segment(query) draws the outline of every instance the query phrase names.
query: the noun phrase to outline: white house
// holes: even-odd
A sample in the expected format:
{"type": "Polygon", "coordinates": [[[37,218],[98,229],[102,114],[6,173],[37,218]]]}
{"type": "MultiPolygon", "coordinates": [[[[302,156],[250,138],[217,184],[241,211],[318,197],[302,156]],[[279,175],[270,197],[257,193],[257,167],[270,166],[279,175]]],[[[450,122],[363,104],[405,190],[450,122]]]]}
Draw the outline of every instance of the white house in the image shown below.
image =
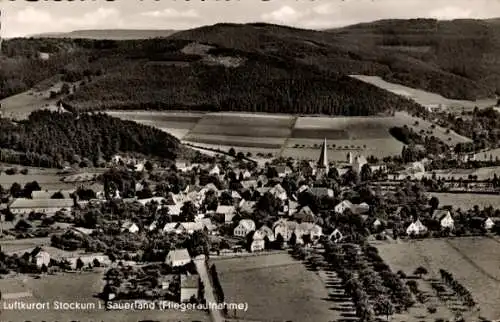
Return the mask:
{"type": "Polygon", "coordinates": [[[35,248],[31,254],[32,257],[35,263],[38,267],[40,267],[45,264],[47,266],[49,265],[50,261],[50,254],[42,249],[38,247],[36,248],[35,248]]]}
{"type": "Polygon", "coordinates": [[[489,217],[484,221],[483,226],[486,230],[490,230],[495,226],[495,222],[490,218],[489,217]]]}
{"type": "Polygon", "coordinates": [[[253,233],[252,240],[250,247],[250,251],[252,252],[256,252],[264,250],[265,246],[265,242],[263,234],[256,231],[253,233]]]}
{"type": "Polygon", "coordinates": [[[450,212],[447,210],[438,210],[436,209],[431,217],[435,220],[439,221],[442,229],[446,229],[445,228],[453,230],[454,228],[454,221],[452,217],[450,212]]]}
{"type": "Polygon", "coordinates": [[[273,242],[275,239],[274,233],[273,233],[272,229],[267,226],[264,225],[257,230],[258,234],[264,238],[266,238],[267,237],[270,242],[273,242]]]}
{"type": "Polygon", "coordinates": [[[256,226],[254,221],[250,219],[242,219],[234,230],[234,235],[240,237],[244,237],[248,235],[248,234],[256,229],[256,226]]]}
{"type": "Polygon", "coordinates": [[[297,238],[297,243],[301,244],[304,243],[303,238],[301,238],[305,235],[309,235],[312,241],[319,239],[319,238],[322,234],[322,229],[320,226],[313,223],[304,222],[297,225],[294,232],[297,238]]]}
{"type": "Polygon", "coordinates": [[[297,224],[297,222],[293,221],[289,221],[284,219],[280,219],[274,223],[272,227],[272,229],[274,233],[275,239],[278,239],[280,235],[282,237],[284,241],[289,241],[296,228],[297,224]]]}
{"type": "Polygon", "coordinates": [[[417,220],[409,225],[406,230],[407,235],[420,235],[425,234],[428,230],[426,226],[422,224],[420,220],[418,218],[417,220]]]}
{"type": "Polygon", "coordinates": [[[174,267],[183,266],[191,262],[191,258],[187,249],[177,249],[173,250],[170,250],[168,254],[165,261],[168,266],[174,267]]]}

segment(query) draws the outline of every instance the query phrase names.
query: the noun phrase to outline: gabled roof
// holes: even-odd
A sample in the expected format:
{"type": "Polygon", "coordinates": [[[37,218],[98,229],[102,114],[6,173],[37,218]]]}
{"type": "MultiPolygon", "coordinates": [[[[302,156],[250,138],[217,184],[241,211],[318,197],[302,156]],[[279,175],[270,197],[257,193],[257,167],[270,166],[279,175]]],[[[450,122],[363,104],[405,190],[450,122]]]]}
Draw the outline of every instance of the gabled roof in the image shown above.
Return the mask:
{"type": "Polygon", "coordinates": [[[315,222],[315,215],[313,211],[311,210],[309,206],[304,206],[306,207],[302,207],[299,212],[297,212],[294,216],[294,218],[303,222],[315,222]]]}
{"type": "Polygon", "coordinates": [[[69,208],[73,207],[74,203],[73,199],[33,199],[21,198],[17,198],[8,206],[12,209],[33,208],[69,208]]]}
{"type": "Polygon", "coordinates": [[[178,204],[174,205],[169,205],[165,206],[169,209],[169,215],[180,215],[181,211],[182,205],[178,204]]]}
{"type": "Polygon", "coordinates": [[[181,227],[188,231],[192,231],[203,230],[204,228],[204,227],[203,223],[199,222],[180,222],[177,228],[181,228],[181,227]]]}
{"type": "Polygon", "coordinates": [[[177,261],[190,260],[191,258],[187,249],[183,248],[185,249],[178,249],[170,250],[168,254],[171,255],[172,261],[177,261]]]}
{"type": "Polygon", "coordinates": [[[239,208],[240,212],[252,213],[254,209],[256,202],[254,201],[250,201],[242,200],[239,205],[239,208]]]}
{"type": "Polygon", "coordinates": [[[250,219],[243,219],[239,221],[238,227],[244,228],[244,229],[248,231],[252,231],[256,229],[256,225],[254,221],[250,219]]]}
{"type": "Polygon", "coordinates": [[[231,214],[235,212],[235,207],[233,206],[219,205],[217,208],[216,213],[219,214],[231,214]]]}

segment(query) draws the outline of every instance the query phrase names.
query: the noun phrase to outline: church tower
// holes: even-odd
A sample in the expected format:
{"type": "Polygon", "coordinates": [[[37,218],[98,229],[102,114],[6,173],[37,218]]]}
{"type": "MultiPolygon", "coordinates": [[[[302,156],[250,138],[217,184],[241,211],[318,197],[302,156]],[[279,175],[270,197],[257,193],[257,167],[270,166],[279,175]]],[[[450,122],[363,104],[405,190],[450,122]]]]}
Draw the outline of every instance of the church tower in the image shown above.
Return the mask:
{"type": "Polygon", "coordinates": [[[324,178],[328,173],[329,167],[327,152],[327,143],[326,138],[325,138],[321,147],[320,156],[317,164],[316,177],[317,180],[324,178]]]}

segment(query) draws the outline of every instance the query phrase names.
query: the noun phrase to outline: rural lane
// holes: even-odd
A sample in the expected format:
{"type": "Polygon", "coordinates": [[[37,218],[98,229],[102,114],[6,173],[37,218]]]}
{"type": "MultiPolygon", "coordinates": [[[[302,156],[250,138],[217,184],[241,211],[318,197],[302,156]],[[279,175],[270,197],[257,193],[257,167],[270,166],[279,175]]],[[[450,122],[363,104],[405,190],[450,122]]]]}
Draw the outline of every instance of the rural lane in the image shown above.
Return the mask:
{"type": "Polygon", "coordinates": [[[217,302],[215,298],[213,286],[207,269],[206,263],[204,258],[202,259],[195,259],[194,261],[196,268],[204,287],[204,294],[206,302],[209,306],[210,310],[210,315],[213,322],[224,322],[224,319],[220,311],[215,307],[213,307],[217,302]]]}

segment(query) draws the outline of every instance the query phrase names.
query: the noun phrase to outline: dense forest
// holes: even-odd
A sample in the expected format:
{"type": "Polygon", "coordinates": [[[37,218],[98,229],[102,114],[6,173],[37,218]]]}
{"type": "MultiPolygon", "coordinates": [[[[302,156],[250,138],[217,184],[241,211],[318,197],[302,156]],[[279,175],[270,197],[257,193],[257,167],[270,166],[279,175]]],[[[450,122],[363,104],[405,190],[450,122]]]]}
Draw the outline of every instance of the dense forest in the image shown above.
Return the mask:
{"type": "Polygon", "coordinates": [[[174,160],[181,147],[178,140],[167,133],[149,126],[141,125],[131,121],[124,121],[101,113],[75,115],[71,113],[61,113],[46,111],[38,111],[31,114],[27,120],[18,123],[14,123],[6,119],[0,119],[0,161],[46,167],[60,167],[65,161],[72,164],[84,162],[88,165],[97,164],[119,152],[128,152],[159,157],[174,160]]]}
{"type": "Polygon", "coordinates": [[[473,99],[494,95],[500,87],[500,67],[498,63],[497,24],[489,21],[475,20],[438,21],[430,19],[387,20],[328,31],[315,31],[265,24],[217,24],[176,33],[168,38],[116,41],[112,40],[58,39],[14,39],[5,41],[0,60],[0,98],[28,89],[37,83],[55,75],[66,81],[85,80],[75,94],[65,99],[66,106],[75,110],[100,110],[108,108],[226,110],[307,113],[321,113],[337,115],[371,115],[393,109],[413,109],[412,103],[345,76],[351,74],[377,75],[387,80],[439,93],[447,97],[473,99]],[[38,56],[40,52],[50,53],[50,59],[44,60],[38,56]]]}

